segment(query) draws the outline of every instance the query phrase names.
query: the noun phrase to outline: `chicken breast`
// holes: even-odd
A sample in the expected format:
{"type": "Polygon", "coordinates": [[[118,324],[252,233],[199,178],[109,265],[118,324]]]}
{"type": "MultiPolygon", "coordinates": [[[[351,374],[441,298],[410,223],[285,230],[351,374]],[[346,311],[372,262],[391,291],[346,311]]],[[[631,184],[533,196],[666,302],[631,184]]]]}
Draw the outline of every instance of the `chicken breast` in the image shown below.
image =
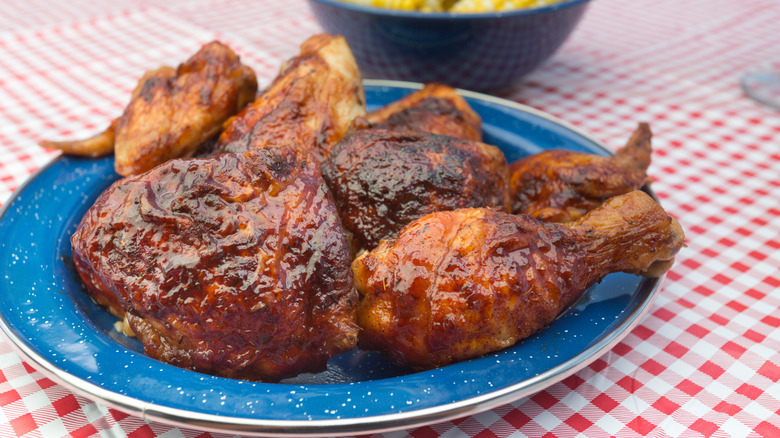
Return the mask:
{"type": "Polygon", "coordinates": [[[351,258],[332,198],[320,175],[317,164],[295,147],[270,147],[239,154],[225,154],[209,159],[176,159],[163,164],[146,173],[118,181],[95,201],[71,238],[74,262],[88,292],[96,302],[125,319],[149,356],[169,364],[219,376],[255,380],[274,381],[303,372],[323,370],[329,358],[356,346],[355,306],[357,301],[350,268],[351,258]]]}
{"type": "Polygon", "coordinates": [[[285,63],[273,83],[258,96],[257,100],[228,122],[214,149],[214,153],[245,151],[270,145],[298,145],[320,162],[326,158],[330,149],[345,136],[355,118],[365,116],[365,99],[361,76],[351,51],[343,37],[320,34],[310,38],[302,44],[300,54],[285,63]]]}

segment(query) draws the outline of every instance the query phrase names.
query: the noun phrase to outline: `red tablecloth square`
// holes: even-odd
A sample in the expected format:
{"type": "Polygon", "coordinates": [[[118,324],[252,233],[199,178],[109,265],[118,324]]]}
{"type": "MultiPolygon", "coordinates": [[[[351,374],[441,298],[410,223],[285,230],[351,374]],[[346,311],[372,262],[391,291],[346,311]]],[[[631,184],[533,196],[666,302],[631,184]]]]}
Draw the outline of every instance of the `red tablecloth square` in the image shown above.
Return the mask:
{"type": "Polygon", "coordinates": [[[60,417],[64,417],[80,408],[80,405],[76,399],[74,395],[68,395],[57,400],[52,402],[52,405],[57,413],[60,417]]]}
{"type": "Polygon", "coordinates": [[[9,422],[17,436],[22,436],[36,429],[38,426],[33,417],[32,413],[28,413],[15,418],[10,420],[9,422]]]}
{"type": "Polygon", "coordinates": [[[689,396],[694,397],[703,390],[703,387],[699,385],[688,379],[685,379],[679,383],[676,387],[678,389],[689,396]]]}
{"type": "Polygon", "coordinates": [[[704,436],[712,436],[718,429],[718,425],[712,422],[701,419],[697,419],[690,427],[691,429],[702,434],[704,436]]]}
{"type": "Polygon", "coordinates": [[[655,425],[641,416],[638,416],[629,422],[628,425],[633,431],[643,436],[645,436],[649,434],[655,429],[655,425]]]}
{"type": "Polygon", "coordinates": [[[735,359],[739,359],[745,352],[747,348],[732,341],[727,341],[720,349],[725,352],[731,356],[735,359]]]}
{"type": "Polygon", "coordinates": [[[763,421],[756,426],[755,431],[757,433],[761,436],[765,438],[775,438],[780,436],[780,426],[770,423],[766,421],[763,421]]]}
{"type": "Polygon", "coordinates": [[[755,386],[747,383],[744,383],[738,387],[735,392],[748,398],[752,400],[756,400],[763,394],[762,390],[755,386]]]}
{"type": "MultiPolygon", "coordinates": [[[[780,379],[780,366],[773,362],[767,360],[758,370],[758,374],[759,374],[769,379],[773,382],[777,383],[780,379]]],[[[778,405],[778,409],[780,409],[780,405],[778,405]]]]}
{"type": "Polygon", "coordinates": [[[670,416],[674,412],[680,408],[680,405],[672,401],[664,396],[662,396],[652,404],[652,407],[665,414],[670,416]]]}

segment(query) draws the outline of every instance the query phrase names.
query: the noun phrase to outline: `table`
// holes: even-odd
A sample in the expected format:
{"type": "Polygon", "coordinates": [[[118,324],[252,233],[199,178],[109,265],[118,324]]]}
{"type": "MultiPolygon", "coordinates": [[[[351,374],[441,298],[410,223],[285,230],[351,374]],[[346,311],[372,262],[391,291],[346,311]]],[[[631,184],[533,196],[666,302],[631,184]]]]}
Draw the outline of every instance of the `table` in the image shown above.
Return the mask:
{"type": "MultiPolygon", "coordinates": [[[[656,301],[641,323],[609,352],[575,374],[531,396],[469,417],[385,434],[389,437],[478,436],[780,436],[780,175],[780,113],[747,99],[738,87],[741,73],[780,65],[780,2],[773,0],[595,0],[574,35],[554,57],[534,73],[497,95],[547,111],[619,148],[639,121],[648,121],[654,130],[653,189],[663,205],[685,227],[687,240],[656,301]]],[[[141,72],[165,64],[175,66],[205,42],[218,38],[235,49],[256,72],[262,86],[272,79],[282,61],[295,54],[303,39],[321,31],[304,1],[174,0],[161,4],[146,0],[124,2],[35,0],[3,3],[0,18],[0,205],[34,172],[57,155],[36,145],[40,139],[86,137],[104,126],[121,111],[141,72]]],[[[208,437],[221,435],[145,421],[73,394],[23,362],[6,341],[0,341],[0,436],[208,437]]]]}

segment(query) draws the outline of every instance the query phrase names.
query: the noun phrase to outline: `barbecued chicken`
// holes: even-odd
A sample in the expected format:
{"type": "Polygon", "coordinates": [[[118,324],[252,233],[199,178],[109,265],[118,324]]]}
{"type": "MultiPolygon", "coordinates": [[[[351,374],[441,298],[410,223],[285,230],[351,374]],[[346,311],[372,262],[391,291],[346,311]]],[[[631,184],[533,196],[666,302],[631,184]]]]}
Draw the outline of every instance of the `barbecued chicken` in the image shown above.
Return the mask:
{"type": "Polygon", "coordinates": [[[320,162],[326,158],[330,148],[343,138],[355,118],[365,116],[365,99],[361,76],[351,50],[343,37],[320,34],[310,38],[302,44],[300,54],[285,63],[276,79],[254,102],[228,122],[214,149],[215,153],[244,151],[254,148],[275,145],[295,144],[302,147],[320,162]]]}
{"type": "Polygon", "coordinates": [[[239,57],[228,47],[218,42],[212,42],[205,45],[193,56],[175,69],[167,66],[148,72],[142,77],[132,94],[130,102],[122,115],[111,124],[107,130],[90,139],[79,141],[53,142],[45,141],[40,143],[43,147],[60,149],[69,154],[92,156],[107,155],[114,151],[116,172],[124,176],[139,174],[173,158],[192,156],[201,144],[219,133],[224,122],[254,99],[257,91],[257,82],[253,71],[241,63],[239,57]]]}
{"type": "Polygon", "coordinates": [[[464,139],[477,141],[481,141],[481,118],[457,92],[456,90],[446,85],[431,83],[393,103],[369,113],[366,118],[370,125],[374,127],[398,131],[404,131],[411,130],[422,131],[464,139]]]}
{"type": "Polygon", "coordinates": [[[657,276],[669,268],[685,237],[680,225],[644,192],[636,191],[609,200],[576,222],[567,225],[541,222],[528,215],[514,215],[491,209],[464,209],[430,214],[406,226],[395,239],[383,241],[377,248],[358,257],[352,265],[360,298],[357,319],[361,331],[358,345],[364,349],[380,351],[397,364],[422,369],[436,367],[503,349],[547,326],[564,309],[571,305],[589,287],[610,273],[621,271],[657,276]]]}
{"type": "Polygon", "coordinates": [[[357,299],[350,268],[351,259],[333,201],[320,175],[317,164],[295,147],[271,147],[238,154],[225,154],[212,158],[174,159],[146,173],[118,181],[96,200],[72,237],[73,258],[84,285],[94,300],[125,320],[149,356],[177,366],[226,377],[273,381],[305,371],[321,371],[329,357],[353,348],[356,342],[355,307],[357,299]]]}
{"type": "Polygon", "coordinates": [[[549,150],[518,160],[510,165],[510,192],[512,199],[512,212],[517,213],[526,213],[542,220],[554,222],[565,222],[575,220],[600,204],[606,199],[638,189],[650,182],[646,172],[651,160],[651,132],[647,123],[641,123],[631,137],[626,145],[610,157],[564,150],[549,150]]]}
{"type": "Polygon", "coordinates": [[[327,161],[322,164],[322,173],[333,193],[354,255],[361,249],[372,249],[383,239],[392,237],[406,224],[431,212],[467,207],[497,207],[506,211],[509,207],[508,178],[508,166],[504,156],[498,148],[483,143],[423,132],[396,132],[378,129],[358,130],[335,146],[327,161]]]}

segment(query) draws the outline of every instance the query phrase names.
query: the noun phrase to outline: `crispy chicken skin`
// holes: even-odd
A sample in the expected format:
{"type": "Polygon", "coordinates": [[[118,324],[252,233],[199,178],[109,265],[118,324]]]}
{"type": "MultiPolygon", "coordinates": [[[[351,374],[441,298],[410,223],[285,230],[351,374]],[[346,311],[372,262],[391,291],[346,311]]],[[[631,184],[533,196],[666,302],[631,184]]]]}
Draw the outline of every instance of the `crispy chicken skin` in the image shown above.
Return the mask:
{"type": "Polygon", "coordinates": [[[664,271],[652,268],[663,265],[667,269],[684,242],[681,226],[644,192],[636,191],[609,200],[576,222],[569,224],[544,223],[528,215],[514,215],[490,209],[464,209],[430,214],[406,226],[397,238],[384,241],[372,251],[361,254],[352,264],[360,300],[356,317],[361,330],[359,345],[363,349],[380,351],[396,364],[421,369],[436,367],[479,356],[508,347],[550,324],[559,313],[577,300],[586,289],[610,273],[621,271],[659,275],[664,271]]]}
{"type": "Polygon", "coordinates": [[[626,145],[609,158],[590,154],[564,150],[549,150],[518,160],[510,165],[510,188],[513,212],[530,214],[542,220],[554,222],[566,222],[575,220],[594,208],[608,198],[638,189],[651,182],[646,172],[651,160],[651,132],[647,123],[640,123],[626,145]]]}
{"type": "Polygon", "coordinates": [[[313,155],[320,162],[325,159],[331,147],[344,137],[354,118],[365,116],[365,99],[361,76],[351,50],[343,37],[320,34],[310,38],[302,44],[300,54],[285,63],[273,83],[259,95],[256,100],[239,114],[229,120],[215,147],[215,153],[245,151],[253,148],[271,145],[298,144],[313,155]]]}
{"type": "Polygon", "coordinates": [[[482,143],[423,132],[396,132],[378,129],[358,130],[338,144],[322,167],[323,175],[333,193],[354,255],[361,249],[372,249],[383,239],[392,237],[406,224],[431,212],[467,207],[498,207],[508,211],[508,167],[504,155],[498,148],[482,143]]]}
{"type": "Polygon", "coordinates": [[[369,113],[366,118],[369,124],[374,127],[398,131],[415,130],[422,131],[464,139],[476,141],[481,141],[481,118],[458,93],[455,89],[445,85],[436,83],[431,83],[418,90],[384,107],[369,113]]]}
{"type": "Polygon", "coordinates": [[[83,141],[41,142],[41,146],[60,149],[69,154],[99,156],[115,153],[115,171],[124,176],[140,174],[172,158],[192,156],[201,144],[219,133],[224,122],[254,99],[257,91],[257,83],[254,72],[248,67],[241,64],[239,57],[228,47],[218,42],[212,42],[205,45],[194,55],[176,69],[165,66],[146,73],[141,79],[132,94],[130,102],[121,116],[105,131],[92,138],[83,141]]]}
{"type": "Polygon", "coordinates": [[[329,357],[351,349],[356,343],[355,307],[357,299],[350,268],[351,258],[333,201],[320,175],[317,164],[295,147],[254,149],[243,154],[225,154],[212,158],[174,159],[143,174],[118,181],[100,196],[84,217],[71,240],[75,265],[90,295],[128,323],[150,357],[181,367],[230,378],[273,381],[302,372],[323,370],[329,357]]]}

